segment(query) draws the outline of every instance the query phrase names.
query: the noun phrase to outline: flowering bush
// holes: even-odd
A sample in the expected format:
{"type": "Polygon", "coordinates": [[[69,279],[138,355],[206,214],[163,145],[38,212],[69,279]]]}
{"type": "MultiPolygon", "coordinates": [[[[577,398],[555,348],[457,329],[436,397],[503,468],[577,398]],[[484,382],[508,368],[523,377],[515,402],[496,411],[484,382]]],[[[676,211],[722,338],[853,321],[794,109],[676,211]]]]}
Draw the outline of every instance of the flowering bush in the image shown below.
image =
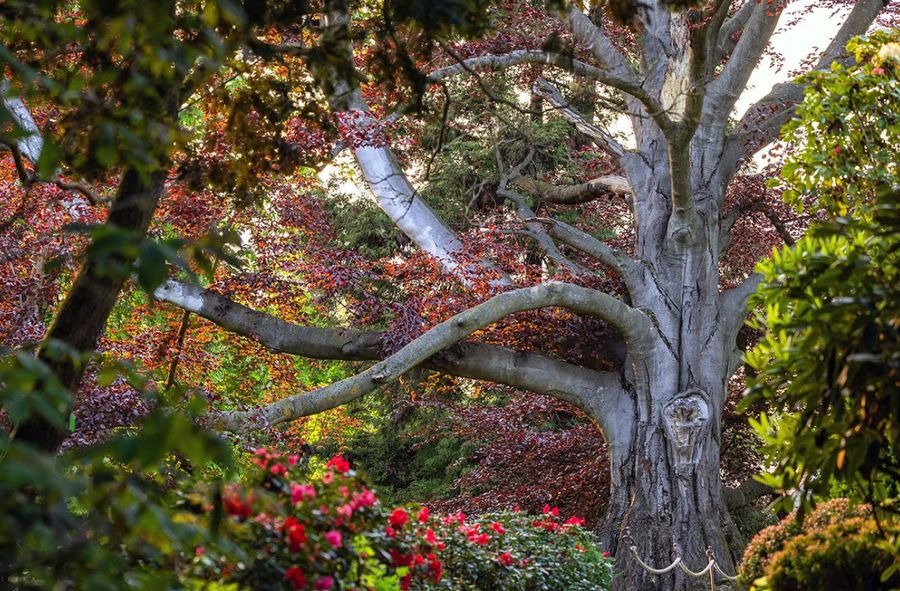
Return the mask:
{"type": "Polygon", "coordinates": [[[466,589],[553,590],[606,589],[611,577],[611,563],[594,545],[580,518],[561,519],[557,508],[548,507],[540,518],[512,511],[470,519],[463,515],[433,516],[427,507],[387,509],[340,455],[330,459],[322,476],[305,482],[298,479],[297,456],[286,456],[260,449],[254,458],[259,467],[259,485],[252,488],[232,486],[223,494],[222,505],[227,517],[222,529],[223,541],[217,548],[198,549],[195,564],[203,577],[250,588],[303,590],[354,589],[397,590],[466,589]]]}
{"type": "Polygon", "coordinates": [[[769,565],[777,553],[781,551],[790,540],[800,535],[827,527],[844,519],[871,516],[871,509],[866,505],[853,505],[846,499],[834,499],[821,504],[800,523],[796,513],[791,513],[777,524],[765,528],[754,537],[746,549],[741,563],[739,575],[742,583],[749,586],[764,576],[769,565]]]}

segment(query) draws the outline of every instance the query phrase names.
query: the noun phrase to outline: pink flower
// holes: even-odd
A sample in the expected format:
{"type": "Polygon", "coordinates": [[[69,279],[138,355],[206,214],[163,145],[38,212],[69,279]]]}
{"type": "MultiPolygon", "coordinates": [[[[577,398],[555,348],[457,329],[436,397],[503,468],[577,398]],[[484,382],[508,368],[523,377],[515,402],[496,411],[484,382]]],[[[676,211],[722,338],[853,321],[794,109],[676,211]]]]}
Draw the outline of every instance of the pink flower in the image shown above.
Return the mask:
{"type": "Polygon", "coordinates": [[[884,68],[879,67],[873,68],[872,73],[874,75],[875,75],[879,76],[884,75],[885,71],[884,68]]]}
{"type": "Polygon", "coordinates": [[[325,576],[317,580],[314,587],[316,591],[326,591],[332,588],[334,580],[331,576],[325,576]]]}
{"type": "Polygon", "coordinates": [[[361,491],[353,495],[352,501],[354,508],[374,506],[377,500],[375,494],[370,490],[364,489],[361,491]]]}
{"type": "Polygon", "coordinates": [[[299,455],[295,454],[288,457],[288,462],[290,466],[295,466],[297,463],[299,459],[299,455]]]}
{"type": "Polygon", "coordinates": [[[282,464],[276,464],[271,465],[270,471],[273,475],[277,476],[281,476],[286,475],[288,471],[286,467],[282,464]]]}
{"type": "Polygon", "coordinates": [[[292,503],[296,505],[307,498],[312,499],[316,497],[316,491],[312,484],[302,484],[290,483],[291,499],[292,503]]]}
{"type": "Polygon", "coordinates": [[[201,556],[206,553],[205,552],[205,548],[201,546],[197,546],[195,549],[195,556],[201,556]]]}
{"type": "Polygon", "coordinates": [[[337,548],[341,547],[342,543],[342,535],[340,531],[334,530],[330,530],[323,535],[325,539],[332,547],[337,548]]]}
{"type": "Polygon", "coordinates": [[[322,478],[322,482],[325,484],[330,484],[334,479],[334,472],[329,471],[324,474],[322,478]]]}
{"type": "Polygon", "coordinates": [[[346,504],[339,506],[336,510],[337,515],[349,519],[352,515],[353,509],[350,504],[346,504]]]}

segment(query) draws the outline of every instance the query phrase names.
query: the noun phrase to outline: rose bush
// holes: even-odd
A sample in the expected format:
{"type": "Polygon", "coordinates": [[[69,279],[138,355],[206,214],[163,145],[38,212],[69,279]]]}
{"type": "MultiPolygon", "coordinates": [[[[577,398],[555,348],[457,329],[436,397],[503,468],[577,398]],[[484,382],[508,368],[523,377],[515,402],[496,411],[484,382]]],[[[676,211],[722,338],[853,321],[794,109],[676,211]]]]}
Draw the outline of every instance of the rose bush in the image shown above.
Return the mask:
{"type": "Polygon", "coordinates": [[[330,590],[335,589],[416,590],[449,589],[568,590],[607,589],[612,575],[611,561],[597,548],[580,518],[562,519],[557,508],[546,507],[543,515],[537,517],[514,511],[469,518],[461,513],[443,516],[433,515],[427,507],[386,508],[340,455],[331,459],[320,476],[306,480],[300,479],[296,456],[288,456],[261,449],[255,452],[256,472],[254,486],[231,485],[222,497],[222,508],[227,515],[222,524],[220,541],[215,548],[198,548],[194,562],[197,576],[246,588],[330,590]]]}

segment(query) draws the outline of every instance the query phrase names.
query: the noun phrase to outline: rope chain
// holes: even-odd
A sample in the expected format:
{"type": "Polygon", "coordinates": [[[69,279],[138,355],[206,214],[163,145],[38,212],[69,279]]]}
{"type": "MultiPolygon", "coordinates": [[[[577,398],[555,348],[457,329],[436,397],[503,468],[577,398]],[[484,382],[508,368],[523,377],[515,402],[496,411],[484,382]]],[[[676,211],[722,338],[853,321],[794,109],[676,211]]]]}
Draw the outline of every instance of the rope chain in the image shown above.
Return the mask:
{"type": "Polygon", "coordinates": [[[714,554],[712,547],[707,547],[706,554],[708,561],[707,565],[700,571],[696,572],[689,569],[685,564],[677,545],[673,543],[676,557],[674,561],[669,565],[663,568],[654,568],[641,559],[637,551],[637,546],[633,544],[634,541],[630,534],[630,531],[626,528],[622,541],[631,542],[629,549],[631,554],[637,563],[647,572],[658,575],[667,573],[678,567],[689,576],[699,578],[708,575],[710,582],[710,590],[715,591],[715,575],[716,571],[723,579],[730,581],[738,580],[738,576],[726,574],[716,560],[714,554]]]}

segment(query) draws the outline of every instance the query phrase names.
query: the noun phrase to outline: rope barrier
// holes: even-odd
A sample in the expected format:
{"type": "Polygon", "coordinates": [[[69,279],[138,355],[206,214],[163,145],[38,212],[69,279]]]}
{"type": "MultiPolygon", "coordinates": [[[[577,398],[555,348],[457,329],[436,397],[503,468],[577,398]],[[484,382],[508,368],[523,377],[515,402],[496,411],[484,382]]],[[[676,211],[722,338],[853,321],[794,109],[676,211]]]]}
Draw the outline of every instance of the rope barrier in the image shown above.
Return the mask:
{"type": "MultiPolygon", "coordinates": [[[[739,578],[735,575],[726,574],[716,560],[711,546],[707,548],[706,553],[708,560],[708,564],[702,570],[697,572],[693,571],[685,565],[685,564],[676,544],[675,549],[676,558],[669,566],[658,569],[651,566],[641,559],[637,551],[637,545],[630,545],[629,550],[635,561],[646,571],[652,574],[661,575],[669,572],[678,567],[688,575],[695,578],[699,578],[708,575],[710,582],[710,590],[715,591],[715,573],[717,573],[724,579],[730,581],[734,581],[739,578]]],[[[633,542],[627,527],[622,540],[629,540],[633,542]]]]}

